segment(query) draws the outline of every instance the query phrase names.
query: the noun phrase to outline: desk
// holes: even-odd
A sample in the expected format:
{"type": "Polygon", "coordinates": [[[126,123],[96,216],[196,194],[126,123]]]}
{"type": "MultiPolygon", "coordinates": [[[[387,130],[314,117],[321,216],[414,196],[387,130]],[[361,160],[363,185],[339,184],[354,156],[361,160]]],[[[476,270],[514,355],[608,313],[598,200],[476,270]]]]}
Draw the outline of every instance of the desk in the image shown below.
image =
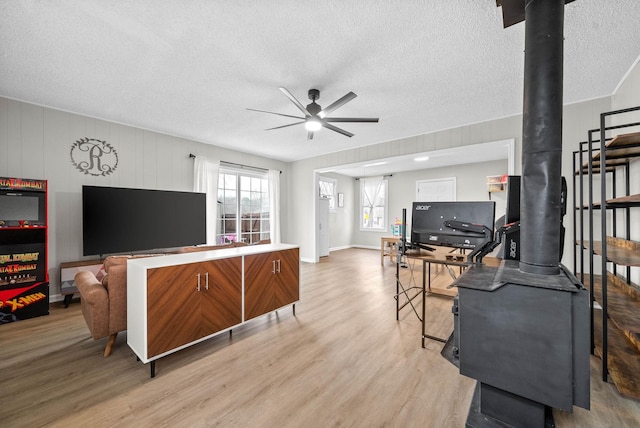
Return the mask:
{"type": "Polygon", "coordinates": [[[435,340],[443,343],[447,342],[448,338],[442,338],[427,334],[426,329],[426,298],[428,294],[433,294],[446,295],[450,297],[455,297],[456,292],[452,294],[444,293],[434,293],[431,287],[431,264],[439,265],[447,269],[451,275],[454,282],[447,287],[451,288],[455,283],[456,278],[450,268],[450,266],[455,266],[460,268],[460,274],[464,274],[464,269],[472,265],[466,260],[466,256],[458,254],[454,256],[452,251],[445,254],[437,253],[430,257],[428,255],[421,257],[423,266],[422,271],[422,291],[423,295],[422,308],[422,347],[425,348],[425,339],[435,340]],[[459,256],[463,256],[461,261],[459,256]]]}
{"type": "Polygon", "coordinates": [[[393,262],[394,253],[392,249],[393,245],[400,243],[401,239],[401,238],[396,236],[392,237],[381,237],[381,265],[384,265],[384,256],[390,256],[390,258],[393,262]],[[389,249],[388,251],[385,251],[385,243],[388,243],[389,249]]]}
{"type": "MultiPolygon", "coordinates": [[[[404,284],[400,281],[399,268],[397,268],[396,279],[396,301],[397,319],[399,319],[399,311],[409,304],[422,324],[422,347],[425,348],[425,338],[445,343],[448,339],[429,335],[426,331],[426,299],[428,295],[435,294],[451,297],[455,297],[456,291],[448,289],[455,285],[456,278],[449,267],[459,267],[461,276],[465,269],[471,265],[467,260],[467,255],[457,253],[457,249],[448,247],[436,247],[435,251],[431,252],[408,250],[405,255],[406,259],[415,263],[422,262],[422,283],[419,287],[411,273],[409,283],[404,284]],[[436,277],[442,273],[447,272],[451,274],[453,282],[448,285],[446,289],[440,289],[432,288],[432,264],[441,267],[440,271],[436,272],[436,277]],[[422,296],[421,314],[418,310],[414,305],[413,301],[417,296],[422,296]],[[401,306],[400,301],[401,296],[405,297],[405,301],[401,306]],[[415,294],[410,295],[409,290],[417,290],[415,294]]],[[[485,256],[484,263],[491,265],[497,264],[499,260],[485,256]]],[[[413,270],[413,263],[409,263],[408,267],[413,270]]]]}
{"type": "MultiPolygon", "coordinates": [[[[440,271],[435,274],[436,279],[441,273],[446,272],[445,265],[450,263],[465,267],[466,263],[455,260],[450,260],[451,255],[464,256],[460,254],[455,254],[456,249],[447,247],[435,247],[435,251],[431,252],[424,250],[410,250],[406,251],[401,263],[396,262],[396,319],[399,320],[400,311],[409,305],[422,324],[423,336],[425,335],[425,312],[426,298],[428,294],[441,294],[450,297],[455,297],[456,290],[441,289],[436,292],[431,286],[432,282],[431,273],[431,263],[436,263],[441,265],[440,271]],[[417,279],[418,267],[422,261],[422,281],[417,279]],[[418,304],[414,304],[414,300],[422,296],[422,308],[419,309],[418,304]],[[401,267],[406,269],[404,274],[401,267]]],[[[448,285],[452,282],[449,281],[444,284],[448,285]]]]}

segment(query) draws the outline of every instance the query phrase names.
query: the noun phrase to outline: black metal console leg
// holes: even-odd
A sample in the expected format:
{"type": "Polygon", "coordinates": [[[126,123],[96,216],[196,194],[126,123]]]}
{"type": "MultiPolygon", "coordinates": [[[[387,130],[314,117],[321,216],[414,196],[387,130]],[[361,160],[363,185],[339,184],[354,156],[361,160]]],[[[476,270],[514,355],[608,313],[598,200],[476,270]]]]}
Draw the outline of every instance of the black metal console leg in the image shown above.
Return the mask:
{"type": "Polygon", "coordinates": [[[150,377],[153,378],[155,377],[155,360],[150,362],[150,377]]]}
{"type": "Polygon", "coordinates": [[[229,337],[231,340],[232,336],[232,330],[229,330],[229,337]]]}
{"type": "Polygon", "coordinates": [[[296,314],[295,307],[296,309],[295,302],[292,307],[294,317],[296,314]]]}

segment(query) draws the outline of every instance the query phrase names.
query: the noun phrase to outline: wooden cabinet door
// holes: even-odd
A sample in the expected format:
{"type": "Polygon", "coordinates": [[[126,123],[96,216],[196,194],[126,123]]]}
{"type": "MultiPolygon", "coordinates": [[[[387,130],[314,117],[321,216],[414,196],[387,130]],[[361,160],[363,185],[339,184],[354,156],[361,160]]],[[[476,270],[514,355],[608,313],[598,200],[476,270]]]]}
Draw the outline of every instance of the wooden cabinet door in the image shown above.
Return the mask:
{"type": "Polygon", "coordinates": [[[299,250],[296,248],[278,252],[276,258],[278,265],[277,273],[275,276],[276,282],[274,288],[276,308],[288,305],[299,300],[299,250]]]}
{"type": "Polygon", "coordinates": [[[274,253],[264,253],[247,256],[245,256],[245,266],[244,270],[245,278],[244,284],[245,288],[245,320],[250,319],[269,312],[276,308],[274,289],[275,271],[276,268],[275,263],[274,253]]]}
{"type": "Polygon", "coordinates": [[[147,358],[152,357],[198,339],[201,337],[201,296],[197,289],[197,275],[200,270],[197,263],[149,269],[147,273],[147,358]]]}
{"type": "Polygon", "coordinates": [[[270,312],[299,300],[299,250],[295,249],[254,255],[245,257],[245,320],[270,312]]]}
{"type": "Polygon", "coordinates": [[[242,322],[242,261],[241,257],[235,257],[210,261],[200,264],[200,272],[202,280],[201,294],[202,298],[201,312],[202,318],[202,337],[215,333],[242,322]]]}

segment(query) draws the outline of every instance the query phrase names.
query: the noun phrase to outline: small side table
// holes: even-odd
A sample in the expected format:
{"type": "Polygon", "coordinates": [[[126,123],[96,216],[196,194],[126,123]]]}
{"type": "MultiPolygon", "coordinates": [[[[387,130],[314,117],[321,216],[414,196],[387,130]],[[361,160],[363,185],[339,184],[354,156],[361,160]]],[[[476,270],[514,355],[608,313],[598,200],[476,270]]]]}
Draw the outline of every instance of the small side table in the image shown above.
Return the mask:
{"type": "Polygon", "coordinates": [[[401,240],[400,237],[382,237],[381,240],[381,265],[384,265],[384,257],[386,256],[390,256],[391,260],[393,258],[394,254],[392,251],[392,245],[400,243],[401,240]],[[385,252],[385,243],[388,243],[389,250],[385,252]]]}

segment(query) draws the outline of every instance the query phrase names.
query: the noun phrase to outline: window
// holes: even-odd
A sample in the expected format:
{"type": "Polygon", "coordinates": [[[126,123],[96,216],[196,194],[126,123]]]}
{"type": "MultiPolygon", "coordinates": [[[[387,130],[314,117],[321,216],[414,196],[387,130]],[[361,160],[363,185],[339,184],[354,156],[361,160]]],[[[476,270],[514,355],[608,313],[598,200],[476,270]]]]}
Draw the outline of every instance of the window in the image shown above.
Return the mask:
{"type": "Polygon", "coordinates": [[[330,178],[320,177],[319,182],[319,198],[329,199],[329,207],[330,211],[335,211],[336,205],[336,184],[337,180],[330,178]]]}
{"type": "Polygon", "coordinates": [[[379,177],[369,177],[360,179],[360,194],[361,198],[360,211],[360,230],[382,231],[386,230],[387,220],[387,181],[381,176],[379,177]]]}
{"type": "Polygon", "coordinates": [[[270,237],[269,204],[269,195],[268,178],[266,173],[221,168],[218,183],[218,202],[219,206],[217,224],[216,242],[220,244],[232,242],[242,242],[251,244],[270,237]]]}

